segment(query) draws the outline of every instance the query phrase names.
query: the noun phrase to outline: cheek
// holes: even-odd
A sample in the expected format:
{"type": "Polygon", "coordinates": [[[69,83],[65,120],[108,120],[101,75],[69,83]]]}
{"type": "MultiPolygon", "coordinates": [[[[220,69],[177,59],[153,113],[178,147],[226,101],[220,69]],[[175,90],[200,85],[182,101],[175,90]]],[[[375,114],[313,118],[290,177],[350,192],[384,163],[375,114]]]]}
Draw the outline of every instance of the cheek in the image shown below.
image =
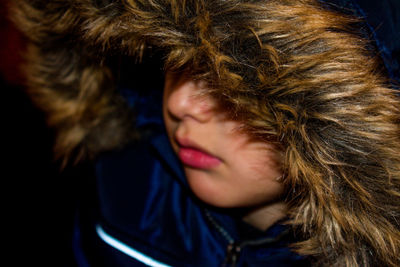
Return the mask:
{"type": "Polygon", "coordinates": [[[259,180],[277,181],[278,178],[282,175],[281,166],[281,161],[272,153],[267,153],[263,155],[258,155],[253,163],[249,163],[248,167],[249,171],[249,172],[253,173],[254,177],[254,179],[259,180]]]}
{"type": "Polygon", "coordinates": [[[252,161],[246,162],[236,166],[239,166],[232,169],[232,173],[236,174],[234,177],[238,184],[243,184],[243,187],[254,188],[263,188],[267,191],[273,191],[272,188],[279,188],[283,185],[278,181],[282,174],[280,164],[270,157],[264,157],[260,156],[252,161]]]}
{"type": "Polygon", "coordinates": [[[171,138],[171,134],[173,130],[173,124],[172,120],[168,118],[168,116],[164,110],[163,113],[164,126],[166,130],[169,137],[170,138],[171,138]]]}
{"type": "Polygon", "coordinates": [[[275,179],[279,177],[279,173],[274,173],[270,177],[263,175],[259,172],[255,173],[246,173],[246,176],[242,177],[243,179],[238,185],[238,190],[242,191],[241,198],[238,202],[244,204],[241,206],[256,206],[261,204],[272,203],[280,200],[284,192],[284,186],[275,179]],[[261,174],[260,176],[257,175],[261,174]]]}
{"type": "Polygon", "coordinates": [[[231,168],[235,171],[252,180],[267,180],[274,181],[282,175],[281,167],[282,165],[282,156],[273,145],[259,142],[249,142],[246,137],[236,138],[237,146],[231,147],[231,151],[226,151],[227,155],[232,155],[228,159],[231,168]]]}
{"type": "Polygon", "coordinates": [[[164,95],[163,105],[162,109],[163,115],[164,126],[170,139],[171,140],[173,133],[177,126],[177,122],[173,120],[168,112],[168,110],[165,102],[167,97],[167,96],[164,95]]]}
{"type": "Polygon", "coordinates": [[[174,135],[178,126],[176,122],[167,116],[168,117],[164,117],[164,126],[169,140],[170,144],[175,152],[176,154],[179,149],[175,141],[174,140],[174,135]]]}
{"type": "Polygon", "coordinates": [[[252,204],[273,201],[281,196],[285,188],[279,180],[282,174],[281,165],[281,161],[278,153],[270,150],[271,148],[262,147],[264,148],[258,148],[254,150],[240,151],[236,154],[232,162],[231,175],[232,178],[235,182],[237,189],[243,191],[243,197],[247,198],[252,204]]]}

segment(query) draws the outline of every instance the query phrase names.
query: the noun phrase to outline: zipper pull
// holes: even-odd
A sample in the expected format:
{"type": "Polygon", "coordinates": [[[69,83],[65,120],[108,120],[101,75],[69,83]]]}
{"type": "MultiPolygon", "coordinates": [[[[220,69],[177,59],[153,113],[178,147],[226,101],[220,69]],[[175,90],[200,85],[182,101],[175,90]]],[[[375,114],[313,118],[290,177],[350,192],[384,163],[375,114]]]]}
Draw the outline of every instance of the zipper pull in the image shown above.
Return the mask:
{"type": "Polygon", "coordinates": [[[224,262],[222,266],[225,267],[229,266],[234,267],[235,267],[241,250],[241,248],[238,244],[234,243],[231,243],[227,245],[226,256],[224,262]]]}

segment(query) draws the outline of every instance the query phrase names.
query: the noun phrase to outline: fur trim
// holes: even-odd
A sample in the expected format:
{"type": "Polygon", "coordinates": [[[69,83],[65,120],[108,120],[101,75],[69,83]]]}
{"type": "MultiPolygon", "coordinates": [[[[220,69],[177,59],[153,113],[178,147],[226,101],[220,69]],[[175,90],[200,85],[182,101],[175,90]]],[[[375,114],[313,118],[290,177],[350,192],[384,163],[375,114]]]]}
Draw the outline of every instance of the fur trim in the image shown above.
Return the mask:
{"type": "Polygon", "coordinates": [[[32,97],[48,114],[48,123],[59,131],[56,147],[57,154],[68,158],[73,152],[94,154],[120,144],[131,132],[127,127],[129,119],[114,91],[113,75],[108,60],[111,55],[143,56],[149,47],[160,49],[165,52],[165,67],[174,71],[188,71],[194,78],[207,81],[211,92],[236,119],[243,120],[249,133],[266,141],[279,143],[286,156],[284,170],[293,224],[304,237],[303,241],[294,245],[299,253],[314,256],[316,265],[333,266],[400,266],[400,178],[399,101],[380,72],[378,62],[366,41],[357,34],[358,20],[327,10],[314,0],[271,0],[267,1],[221,0],[217,1],[195,0],[152,0],[96,1],[92,0],[56,1],[27,0],[18,2],[15,19],[23,30],[32,41],[27,70],[32,97]]]}

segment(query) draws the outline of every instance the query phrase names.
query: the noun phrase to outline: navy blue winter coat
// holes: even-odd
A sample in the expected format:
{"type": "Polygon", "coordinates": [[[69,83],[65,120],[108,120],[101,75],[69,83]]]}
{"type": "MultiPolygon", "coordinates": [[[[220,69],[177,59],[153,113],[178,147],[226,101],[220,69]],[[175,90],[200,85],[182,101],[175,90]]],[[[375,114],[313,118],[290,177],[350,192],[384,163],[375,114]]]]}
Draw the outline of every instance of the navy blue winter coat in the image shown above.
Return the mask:
{"type": "Polygon", "coordinates": [[[96,165],[96,191],[94,195],[97,201],[82,205],[75,227],[74,250],[78,266],[168,266],[251,266],[308,266],[307,261],[302,257],[290,251],[288,245],[296,239],[287,226],[277,223],[265,232],[256,229],[240,220],[240,210],[217,209],[204,204],[192,194],[186,182],[182,168],[170,145],[164,129],[159,108],[162,104],[148,105],[160,100],[153,96],[139,97],[134,91],[124,90],[124,94],[129,103],[136,106],[141,112],[137,118],[136,125],[146,134],[137,142],[126,147],[122,150],[102,155],[96,165]]]}

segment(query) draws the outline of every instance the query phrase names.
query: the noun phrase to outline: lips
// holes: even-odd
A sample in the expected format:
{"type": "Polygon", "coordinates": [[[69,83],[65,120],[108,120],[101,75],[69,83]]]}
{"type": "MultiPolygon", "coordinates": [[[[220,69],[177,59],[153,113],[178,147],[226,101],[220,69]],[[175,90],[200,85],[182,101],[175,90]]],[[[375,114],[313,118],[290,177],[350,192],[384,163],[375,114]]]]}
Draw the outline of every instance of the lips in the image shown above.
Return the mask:
{"type": "Polygon", "coordinates": [[[187,139],[177,138],[177,141],[179,145],[179,149],[178,156],[183,163],[188,166],[199,169],[210,169],[216,167],[221,163],[220,159],[209,153],[204,150],[196,144],[187,139]]]}

